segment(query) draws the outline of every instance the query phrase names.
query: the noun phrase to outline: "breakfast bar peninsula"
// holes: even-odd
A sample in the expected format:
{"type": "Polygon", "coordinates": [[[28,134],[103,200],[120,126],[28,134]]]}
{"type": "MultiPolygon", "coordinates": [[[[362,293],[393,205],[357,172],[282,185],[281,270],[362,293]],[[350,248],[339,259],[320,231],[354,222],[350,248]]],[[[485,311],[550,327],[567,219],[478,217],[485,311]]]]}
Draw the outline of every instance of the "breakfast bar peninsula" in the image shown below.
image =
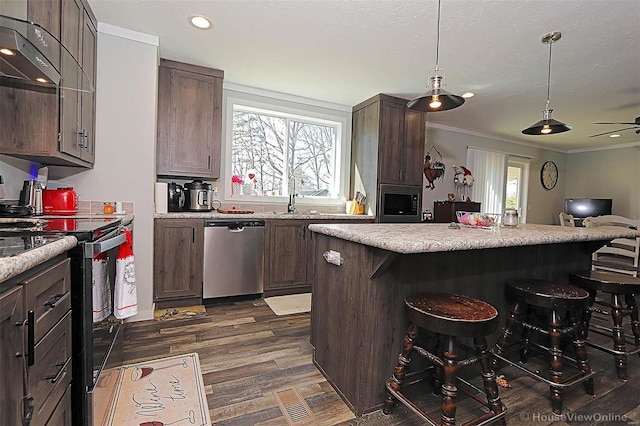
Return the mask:
{"type": "MultiPolygon", "coordinates": [[[[419,291],[438,291],[462,294],[481,299],[497,307],[502,324],[507,311],[503,283],[512,278],[534,278],[567,282],[569,270],[590,269],[591,253],[614,238],[640,236],[640,232],[617,227],[573,228],[548,225],[522,224],[514,228],[498,227],[489,229],[465,227],[450,229],[448,224],[313,224],[308,227],[314,233],[315,251],[314,279],[311,316],[311,342],[314,347],[314,362],[357,416],[381,408],[385,393],[385,380],[392,374],[408,324],[405,319],[403,301],[406,296],[419,291]]],[[[491,346],[496,339],[493,335],[488,341],[491,346]]]]}

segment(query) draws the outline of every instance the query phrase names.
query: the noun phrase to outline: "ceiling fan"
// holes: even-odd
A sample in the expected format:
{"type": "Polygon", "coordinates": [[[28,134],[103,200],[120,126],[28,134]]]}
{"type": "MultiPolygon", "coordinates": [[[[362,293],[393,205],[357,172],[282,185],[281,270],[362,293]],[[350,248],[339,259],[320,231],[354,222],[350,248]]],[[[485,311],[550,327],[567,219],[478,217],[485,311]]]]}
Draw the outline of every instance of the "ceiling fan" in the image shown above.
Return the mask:
{"type": "Polygon", "coordinates": [[[633,127],[628,127],[611,131],[606,132],[592,135],[589,137],[595,137],[615,133],[628,130],[635,129],[636,134],[640,134],[640,117],[636,117],[634,122],[597,122],[592,124],[613,124],[626,125],[630,125],[633,127]]]}

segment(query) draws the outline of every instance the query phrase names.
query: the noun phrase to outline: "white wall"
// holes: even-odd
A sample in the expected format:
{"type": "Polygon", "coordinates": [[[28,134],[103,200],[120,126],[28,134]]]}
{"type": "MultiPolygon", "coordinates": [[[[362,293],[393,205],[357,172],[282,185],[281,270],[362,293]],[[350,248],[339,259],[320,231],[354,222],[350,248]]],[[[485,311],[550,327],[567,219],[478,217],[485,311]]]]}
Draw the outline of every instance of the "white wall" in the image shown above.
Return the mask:
{"type": "MultiPolygon", "coordinates": [[[[427,153],[433,145],[442,155],[446,168],[443,181],[438,180],[434,182],[435,186],[433,190],[423,189],[423,208],[433,209],[433,202],[446,200],[448,193],[456,193],[453,177],[453,165],[466,165],[466,146],[472,146],[499,151],[522,156],[534,157],[530,160],[530,170],[528,186],[528,200],[527,223],[553,224],[558,222],[558,213],[563,210],[566,181],[566,153],[547,150],[520,144],[510,141],[493,139],[484,135],[435,124],[427,122],[427,132],[425,148],[427,153]],[[543,163],[552,159],[559,167],[559,177],[558,184],[551,190],[545,190],[540,183],[540,169],[543,163]]],[[[423,185],[428,182],[423,177],[423,185]]]]}
{"type": "Polygon", "coordinates": [[[78,192],[80,199],[93,200],[113,200],[132,201],[134,205],[134,249],[139,313],[132,320],[153,319],[153,211],[154,199],[156,119],[158,59],[158,43],[157,38],[106,25],[100,24],[98,30],[96,101],[96,160],[94,169],[71,175],[75,170],[67,168],[58,168],[52,173],[59,179],[51,183],[69,184],[78,192]]]}
{"type": "Polygon", "coordinates": [[[37,175],[37,171],[40,165],[37,163],[24,160],[4,155],[0,155],[0,176],[2,176],[4,182],[3,186],[4,196],[3,202],[15,201],[19,199],[19,194],[24,180],[36,179],[37,175]]]}
{"type": "Polygon", "coordinates": [[[572,153],[568,156],[567,167],[567,183],[565,190],[565,197],[613,198],[612,214],[633,218],[640,218],[640,145],[607,150],[572,153]]]}

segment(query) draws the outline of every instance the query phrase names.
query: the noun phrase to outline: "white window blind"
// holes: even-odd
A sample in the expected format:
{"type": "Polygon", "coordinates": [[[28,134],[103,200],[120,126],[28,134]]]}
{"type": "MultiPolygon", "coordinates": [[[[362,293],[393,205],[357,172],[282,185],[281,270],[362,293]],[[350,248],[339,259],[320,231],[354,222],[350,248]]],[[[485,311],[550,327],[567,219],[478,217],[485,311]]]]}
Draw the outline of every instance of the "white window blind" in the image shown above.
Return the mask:
{"type": "Polygon", "coordinates": [[[467,166],[471,171],[474,178],[474,183],[472,187],[472,201],[481,202],[481,211],[489,213],[502,214],[504,209],[505,191],[509,156],[507,153],[481,149],[473,147],[467,147],[467,166]]]}

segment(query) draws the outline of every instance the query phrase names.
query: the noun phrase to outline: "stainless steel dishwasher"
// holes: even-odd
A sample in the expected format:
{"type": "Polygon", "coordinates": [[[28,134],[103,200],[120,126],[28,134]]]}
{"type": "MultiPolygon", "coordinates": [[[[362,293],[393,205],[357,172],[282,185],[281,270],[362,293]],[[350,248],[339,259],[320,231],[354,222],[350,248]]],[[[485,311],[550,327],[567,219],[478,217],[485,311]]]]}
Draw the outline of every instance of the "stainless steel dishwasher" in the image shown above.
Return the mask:
{"type": "Polygon", "coordinates": [[[205,220],[204,237],[203,294],[203,298],[214,298],[263,293],[264,220],[205,220]]]}

